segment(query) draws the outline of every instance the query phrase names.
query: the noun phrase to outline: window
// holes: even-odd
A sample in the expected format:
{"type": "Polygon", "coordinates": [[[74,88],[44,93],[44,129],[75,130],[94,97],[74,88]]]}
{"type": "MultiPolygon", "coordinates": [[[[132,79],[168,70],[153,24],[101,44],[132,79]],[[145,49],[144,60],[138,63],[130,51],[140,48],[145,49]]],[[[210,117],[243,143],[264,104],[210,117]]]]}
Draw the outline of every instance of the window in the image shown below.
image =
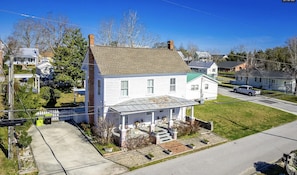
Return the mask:
{"type": "Polygon", "coordinates": [[[170,81],[170,92],[172,92],[176,91],[176,79],[175,78],[171,78],[170,81]]]}
{"type": "Polygon", "coordinates": [[[128,96],[128,81],[121,81],[121,96],[128,96]]]}
{"type": "Polygon", "coordinates": [[[101,95],[101,82],[102,81],[98,80],[98,95],[101,95]]]}
{"type": "Polygon", "coordinates": [[[194,91],[195,90],[199,90],[199,85],[191,85],[191,90],[194,91]]]}
{"type": "Polygon", "coordinates": [[[149,94],[153,94],[154,92],[154,80],[152,79],[148,79],[147,82],[147,93],[149,94]]]}
{"type": "Polygon", "coordinates": [[[214,68],[213,67],[212,72],[216,72],[216,69],[214,68]]]}
{"type": "Polygon", "coordinates": [[[205,84],[205,89],[208,89],[209,87],[209,85],[207,84],[205,84]]]}
{"type": "Polygon", "coordinates": [[[255,77],[255,82],[257,82],[257,77],[255,77]]]}

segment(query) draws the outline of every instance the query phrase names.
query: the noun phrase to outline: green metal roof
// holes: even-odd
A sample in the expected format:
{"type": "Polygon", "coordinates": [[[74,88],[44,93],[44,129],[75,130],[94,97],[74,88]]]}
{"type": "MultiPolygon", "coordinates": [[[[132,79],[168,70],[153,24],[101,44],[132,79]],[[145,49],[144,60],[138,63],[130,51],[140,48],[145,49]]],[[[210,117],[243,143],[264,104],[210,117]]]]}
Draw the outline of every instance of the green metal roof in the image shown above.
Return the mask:
{"type": "Polygon", "coordinates": [[[203,75],[202,73],[192,72],[188,73],[187,74],[187,82],[189,82],[194,79],[203,75]]]}

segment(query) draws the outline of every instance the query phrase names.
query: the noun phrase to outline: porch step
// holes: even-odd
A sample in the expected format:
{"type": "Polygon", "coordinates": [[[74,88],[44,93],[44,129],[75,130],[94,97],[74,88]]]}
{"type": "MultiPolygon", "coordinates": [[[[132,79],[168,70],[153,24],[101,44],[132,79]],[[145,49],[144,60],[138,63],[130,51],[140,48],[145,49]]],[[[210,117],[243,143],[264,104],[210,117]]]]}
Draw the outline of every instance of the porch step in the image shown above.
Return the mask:
{"type": "Polygon", "coordinates": [[[160,128],[157,133],[157,134],[160,138],[160,143],[162,143],[167,142],[172,140],[172,138],[169,132],[167,131],[169,130],[163,129],[160,128]]]}

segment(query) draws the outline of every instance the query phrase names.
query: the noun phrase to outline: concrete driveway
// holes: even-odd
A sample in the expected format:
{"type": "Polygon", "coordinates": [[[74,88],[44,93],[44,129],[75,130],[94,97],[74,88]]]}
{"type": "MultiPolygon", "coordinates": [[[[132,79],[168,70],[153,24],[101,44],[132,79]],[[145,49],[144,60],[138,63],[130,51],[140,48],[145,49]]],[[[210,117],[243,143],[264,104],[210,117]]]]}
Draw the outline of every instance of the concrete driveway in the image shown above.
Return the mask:
{"type": "Polygon", "coordinates": [[[49,125],[45,125],[38,128],[42,134],[43,138],[35,127],[30,127],[29,133],[32,137],[33,140],[31,144],[36,163],[39,170],[39,175],[58,175],[62,174],[73,175],[82,175],[80,174],[89,175],[109,175],[122,174],[128,170],[124,167],[114,163],[102,157],[92,145],[88,142],[77,128],[66,122],[56,122],[49,125]],[[57,160],[55,159],[54,155],[56,156],[57,160]],[[66,173],[64,172],[63,168],[65,169],[66,173]],[[47,146],[49,145],[52,150],[47,146]],[[44,138],[46,142],[42,139],[44,138]]]}

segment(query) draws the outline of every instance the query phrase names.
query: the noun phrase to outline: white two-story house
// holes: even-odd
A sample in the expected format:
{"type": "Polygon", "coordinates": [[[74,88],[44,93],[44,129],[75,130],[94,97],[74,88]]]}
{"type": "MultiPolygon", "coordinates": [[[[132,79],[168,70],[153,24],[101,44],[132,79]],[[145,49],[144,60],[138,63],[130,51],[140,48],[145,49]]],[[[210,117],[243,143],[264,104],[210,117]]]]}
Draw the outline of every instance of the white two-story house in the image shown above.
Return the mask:
{"type": "Polygon", "coordinates": [[[173,120],[185,120],[186,112],[186,107],[192,107],[192,118],[193,116],[193,106],[198,103],[193,100],[186,99],[187,73],[191,71],[174,49],[173,41],[169,42],[168,49],[134,48],[113,47],[105,46],[94,46],[94,35],[89,35],[89,47],[82,68],[86,73],[86,83],[85,106],[88,118],[86,120],[90,123],[96,124],[99,117],[104,117],[114,122],[116,126],[119,126],[122,131],[133,126],[135,122],[140,122],[149,125],[154,126],[156,121],[161,120],[168,120],[169,127],[173,125],[173,120]]]}
{"type": "Polygon", "coordinates": [[[215,79],[217,78],[218,74],[218,67],[216,63],[212,61],[191,61],[188,66],[189,66],[191,70],[195,72],[202,73],[211,77],[215,79]]]}
{"type": "Polygon", "coordinates": [[[14,65],[34,65],[36,66],[38,62],[39,52],[40,51],[36,48],[20,48],[16,54],[14,58],[14,65]]]}

